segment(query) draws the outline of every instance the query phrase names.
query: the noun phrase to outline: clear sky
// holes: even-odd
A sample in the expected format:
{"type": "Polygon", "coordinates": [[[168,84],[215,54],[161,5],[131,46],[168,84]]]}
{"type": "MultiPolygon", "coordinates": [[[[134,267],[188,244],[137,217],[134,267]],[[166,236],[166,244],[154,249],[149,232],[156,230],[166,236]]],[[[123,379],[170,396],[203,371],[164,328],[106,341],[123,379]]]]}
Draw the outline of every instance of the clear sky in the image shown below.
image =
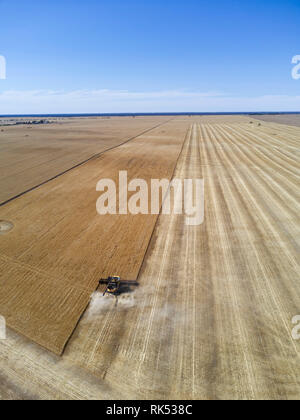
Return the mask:
{"type": "Polygon", "coordinates": [[[300,0],[292,0],[118,0],[0,0],[0,54],[7,59],[7,80],[0,80],[0,114],[21,113],[143,112],[205,111],[209,112],[238,111],[300,111],[300,81],[292,78],[292,57],[300,54],[300,0]]]}

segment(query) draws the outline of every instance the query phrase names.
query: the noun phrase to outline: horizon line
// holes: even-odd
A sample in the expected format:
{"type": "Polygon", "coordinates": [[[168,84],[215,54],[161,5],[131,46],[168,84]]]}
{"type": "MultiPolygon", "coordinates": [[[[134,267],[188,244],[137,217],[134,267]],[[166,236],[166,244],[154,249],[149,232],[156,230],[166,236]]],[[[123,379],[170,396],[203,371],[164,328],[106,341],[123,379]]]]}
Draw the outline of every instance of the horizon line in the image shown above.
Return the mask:
{"type": "Polygon", "coordinates": [[[1,114],[0,118],[26,117],[65,117],[88,116],[152,116],[150,115],[159,116],[164,116],[162,115],[173,116],[204,115],[289,115],[293,114],[300,115],[300,111],[244,111],[242,112],[141,112],[101,113],[57,113],[35,114],[1,114]]]}

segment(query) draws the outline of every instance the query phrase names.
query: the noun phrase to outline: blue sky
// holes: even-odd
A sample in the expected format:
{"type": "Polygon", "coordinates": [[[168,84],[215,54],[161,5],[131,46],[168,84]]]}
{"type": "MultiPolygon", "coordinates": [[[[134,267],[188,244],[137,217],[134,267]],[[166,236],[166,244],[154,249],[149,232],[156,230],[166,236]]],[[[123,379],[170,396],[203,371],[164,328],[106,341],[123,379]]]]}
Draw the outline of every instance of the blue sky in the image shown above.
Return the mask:
{"type": "Polygon", "coordinates": [[[5,56],[7,63],[7,80],[0,80],[0,113],[116,112],[197,111],[219,112],[226,111],[291,111],[300,110],[300,80],[296,81],[291,77],[292,57],[300,53],[300,1],[288,0],[241,1],[161,0],[0,0],[0,55],[5,56]]]}

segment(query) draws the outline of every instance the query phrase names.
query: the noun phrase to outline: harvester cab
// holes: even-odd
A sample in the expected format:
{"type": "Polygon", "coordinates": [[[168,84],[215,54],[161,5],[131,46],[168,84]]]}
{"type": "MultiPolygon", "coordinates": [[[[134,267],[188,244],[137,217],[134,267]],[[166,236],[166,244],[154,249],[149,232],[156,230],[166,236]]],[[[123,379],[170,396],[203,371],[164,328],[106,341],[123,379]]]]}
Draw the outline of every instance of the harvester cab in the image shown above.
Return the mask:
{"type": "Polygon", "coordinates": [[[115,295],[119,291],[121,282],[121,280],[119,276],[112,276],[105,280],[103,281],[106,282],[107,282],[107,287],[103,295],[104,297],[106,294],[106,293],[115,295]]]}

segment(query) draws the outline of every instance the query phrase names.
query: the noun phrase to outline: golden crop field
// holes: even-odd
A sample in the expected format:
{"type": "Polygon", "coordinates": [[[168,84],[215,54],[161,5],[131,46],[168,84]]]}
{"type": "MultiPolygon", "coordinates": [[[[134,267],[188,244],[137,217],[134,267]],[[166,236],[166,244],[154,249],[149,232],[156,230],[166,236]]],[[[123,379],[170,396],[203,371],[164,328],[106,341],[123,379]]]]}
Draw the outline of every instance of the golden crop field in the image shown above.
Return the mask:
{"type": "Polygon", "coordinates": [[[42,184],[106,150],[117,146],[166,121],[170,117],[139,117],[135,118],[129,117],[112,118],[79,118],[73,119],[61,118],[48,125],[34,125],[2,126],[0,118],[0,205],[37,186],[42,184]]]}
{"type": "Polygon", "coordinates": [[[104,217],[99,216],[96,211],[97,194],[96,185],[101,178],[116,179],[120,170],[128,169],[128,177],[149,180],[154,177],[171,179],[185,139],[187,123],[183,122],[170,122],[119,147],[91,160],[77,168],[12,201],[0,209],[0,220],[8,220],[14,224],[14,230],[2,238],[0,256],[1,261],[0,312],[6,318],[8,325],[49,349],[60,354],[90,299],[91,294],[97,287],[101,278],[105,278],[115,272],[125,279],[136,279],[157,219],[157,215],[108,215],[104,217]]]}
{"type": "MultiPolygon", "coordinates": [[[[156,121],[143,122],[143,130],[156,127],[68,172],[0,207],[0,219],[13,223],[12,230],[0,236],[0,311],[8,320],[8,338],[0,342],[0,399],[300,399],[300,342],[292,338],[292,320],[300,311],[299,257],[300,225],[300,196],[299,127],[237,116],[179,117],[156,121]],[[96,183],[101,177],[116,179],[119,170],[128,170],[131,178],[203,178],[205,183],[205,222],[199,226],[186,226],[184,215],[119,215],[99,216],[96,212],[96,183]],[[138,280],[139,286],[132,292],[120,296],[117,304],[112,296],[102,297],[103,288],[97,288],[99,279],[112,274],[138,280]]],[[[115,125],[115,136],[121,142],[122,122],[111,119],[108,124],[115,125]]]]}

